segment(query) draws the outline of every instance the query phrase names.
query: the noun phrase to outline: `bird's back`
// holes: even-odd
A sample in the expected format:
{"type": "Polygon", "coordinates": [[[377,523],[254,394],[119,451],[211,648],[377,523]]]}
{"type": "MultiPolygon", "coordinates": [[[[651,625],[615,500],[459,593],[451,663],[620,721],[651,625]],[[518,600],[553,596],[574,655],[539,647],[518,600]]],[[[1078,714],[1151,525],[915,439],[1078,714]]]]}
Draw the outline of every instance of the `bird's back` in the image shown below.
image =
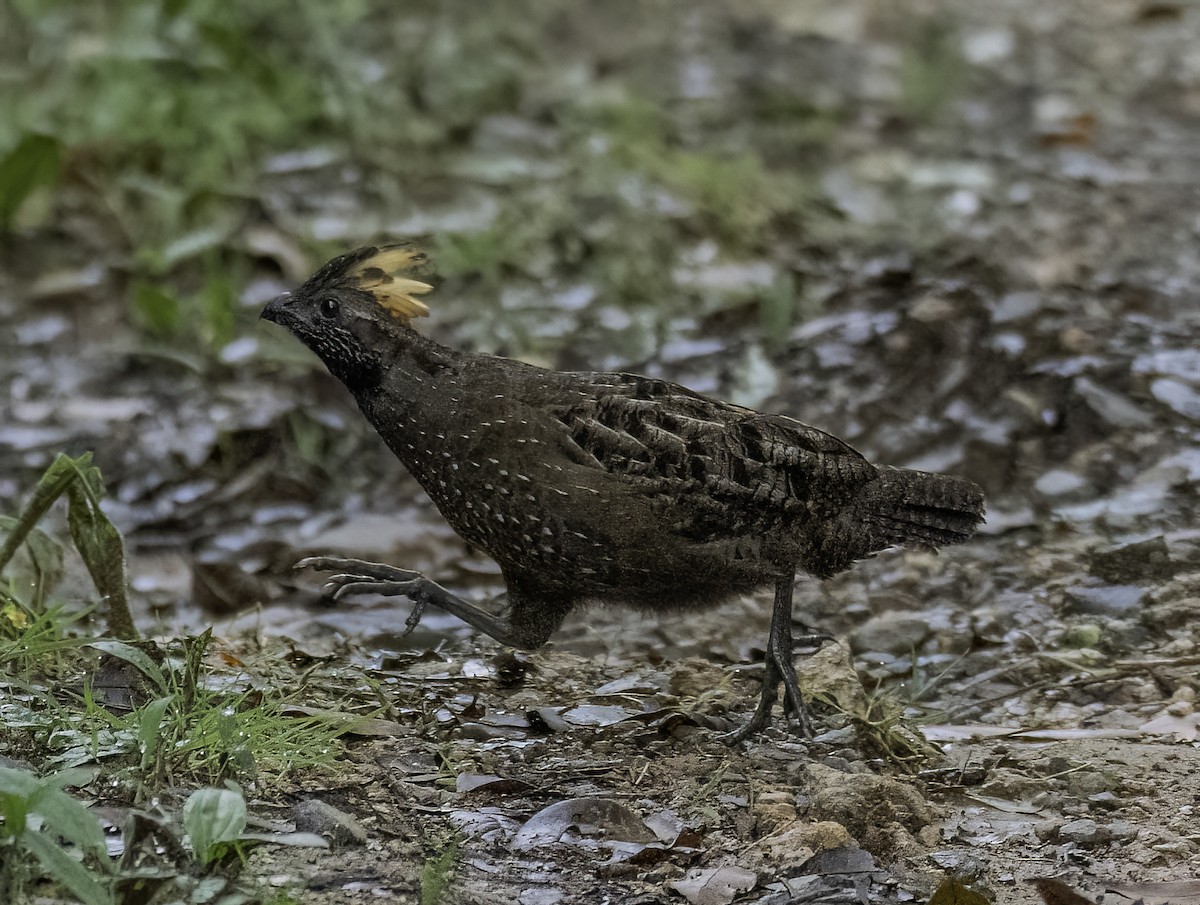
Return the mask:
{"type": "Polygon", "coordinates": [[[895,541],[892,534],[847,531],[838,518],[879,481],[881,472],[847,444],[801,422],[713,400],[669,382],[630,374],[550,371],[501,358],[453,353],[453,364],[422,377],[425,402],[409,416],[411,424],[379,428],[460,535],[498,560],[507,575],[555,592],[650,606],[691,605],[757,587],[796,568],[828,575],[895,541]]]}

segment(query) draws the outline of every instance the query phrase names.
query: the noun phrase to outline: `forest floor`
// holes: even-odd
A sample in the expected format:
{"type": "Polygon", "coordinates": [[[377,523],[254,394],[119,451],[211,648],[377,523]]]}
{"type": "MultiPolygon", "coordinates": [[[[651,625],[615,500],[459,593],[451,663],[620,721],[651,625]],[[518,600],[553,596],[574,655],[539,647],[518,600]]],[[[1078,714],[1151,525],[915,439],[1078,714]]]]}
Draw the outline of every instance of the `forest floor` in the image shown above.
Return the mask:
{"type": "MultiPolygon", "coordinates": [[[[560,67],[564,86],[528,83],[511,111],[480,114],[433,189],[413,189],[410,211],[391,210],[331,158],[280,159],[264,169],[260,219],[240,233],[252,262],[228,341],[212,351],[150,340],[127,323],[125,264],[82,202],[62,227],[9,237],[0,281],[0,510],[11,512],[56,451],[92,449],[110,487],[109,514],[126,537],[137,622],[163,649],[212,625],[211,684],[287,699],[285,713],[355,713],[330,766],[259,775],[231,770],[256,821],[325,835],[331,849],[262,844],[225,868],[231,885],[280,902],[730,903],[925,901],[951,877],[995,903],[1041,902],[1034,878],[1058,878],[1091,902],[1200,903],[1200,254],[1200,10],[1176,3],[925,2],[903,22],[866,0],[824,5],[758,1],[700,14],[666,3],[640,31],[615,14],[583,13],[552,34],[589,63],[560,67]],[[288,568],[302,554],[334,551],[415,568],[481,601],[501,590],[496,566],[458,540],[329,378],[253,314],[315,263],[295,234],[351,245],[351,236],[453,233],[475,238],[438,241],[448,267],[426,329],[448,344],[523,356],[542,365],[646,371],[721,397],[799,418],[845,438],[875,461],[964,475],[986,488],[989,520],[975,541],[939,554],[891,551],[825,583],[798,575],[796,618],[837,638],[799,663],[819,734],[806,740],[782,723],[733,748],[720,735],[747,718],[757,697],[770,612],[769,592],[701,613],[651,615],[604,607],[574,614],[545,649],[517,655],[437,611],[402,638],[407,603],[367,598],[324,607],[317,578],[288,568]],[[604,114],[605,142],[580,140],[595,123],[571,103],[643,81],[681,134],[651,140],[643,99],[604,114]],[[689,155],[646,177],[647,159],[719,132],[726,149],[753,148],[763,170],[705,169],[689,155]],[[630,305],[622,284],[683,301],[630,305]],[[769,210],[774,185],[802,200],[769,210]],[[610,189],[631,209],[615,213],[600,202],[610,189]]],[[[64,764],[52,735],[25,732],[13,711],[34,678],[0,688],[10,766],[64,764]]],[[[96,756],[100,776],[85,794],[116,832],[133,803],[128,785],[103,782],[115,761],[96,756]]],[[[154,792],[156,813],[169,823],[194,785],[181,778],[154,792]]],[[[86,603],[89,589],[69,563],[61,599],[86,603]]],[[[978,901],[945,885],[941,902],[978,901]]]]}

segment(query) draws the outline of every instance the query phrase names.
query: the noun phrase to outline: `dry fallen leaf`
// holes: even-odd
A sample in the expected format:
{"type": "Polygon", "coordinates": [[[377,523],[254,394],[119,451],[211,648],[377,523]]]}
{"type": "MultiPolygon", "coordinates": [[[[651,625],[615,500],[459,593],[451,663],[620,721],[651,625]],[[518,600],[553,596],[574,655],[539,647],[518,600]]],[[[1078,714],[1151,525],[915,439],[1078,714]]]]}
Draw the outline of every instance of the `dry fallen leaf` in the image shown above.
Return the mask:
{"type": "Polygon", "coordinates": [[[526,791],[532,788],[529,784],[519,779],[504,777],[496,775],[463,773],[456,776],[456,793],[469,793],[478,792],[482,793],[507,794],[526,791]]]}
{"type": "Polygon", "coordinates": [[[1131,902],[1141,901],[1148,905],[1200,905],[1200,879],[1177,881],[1151,882],[1128,884],[1108,884],[1105,891],[1114,893],[1126,898],[1131,902]]]}
{"type": "Polygon", "coordinates": [[[970,889],[958,880],[948,876],[942,882],[929,901],[929,905],[990,905],[987,899],[979,893],[970,889]]]}
{"type": "Polygon", "coordinates": [[[757,875],[753,872],[732,865],[713,869],[691,869],[682,880],[673,882],[669,885],[686,898],[691,905],[729,905],[737,896],[754,888],[757,884],[757,875]]]}
{"type": "Polygon", "coordinates": [[[655,840],[655,835],[637,814],[619,802],[598,798],[580,798],[557,802],[534,814],[518,831],[512,843],[515,849],[525,849],[562,842],[579,844],[576,838],[563,838],[573,828],[580,837],[598,837],[603,840],[617,840],[625,842],[650,842],[655,840]]]}
{"type": "Polygon", "coordinates": [[[1140,731],[1152,736],[1161,736],[1173,735],[1177,742],[1193,742],[1200,738],[1200,713],[1175,714],[1168,712],[1163,713],[1139,727],[1140,731]]]}
{"type": "Polygon", "coordinates": [[[1053,878],[1034,878],[1029,881],[1036,889],[1047,905],[1096,905],[1093,901],[1080,895],[1062,882],[1053,878]]]}

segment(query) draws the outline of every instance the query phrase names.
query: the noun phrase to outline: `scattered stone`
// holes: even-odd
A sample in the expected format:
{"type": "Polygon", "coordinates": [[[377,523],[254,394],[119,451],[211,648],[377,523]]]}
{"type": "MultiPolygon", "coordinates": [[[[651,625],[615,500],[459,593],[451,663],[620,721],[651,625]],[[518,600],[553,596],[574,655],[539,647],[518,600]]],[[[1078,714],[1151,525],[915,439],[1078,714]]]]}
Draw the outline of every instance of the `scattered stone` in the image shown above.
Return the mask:
{"type": "Polygon", "coordinates": [[[1154,381],[1151,385],[1151,394],[1160,402],[1168,406],[1180,415],[1190,419],[1200,421],[1200,393],[1186,384],[1172,378],[1163,378],[1154,381]]]}
{"type": "Polygon", "coordinates": [[[540,810],[522,825],[513,840],[513,848],[519,850],[536,848],[562,842],[568,844],[585,844],[580,841],[593,837],[637,843],[647,843],[655,841],[657,837],[635,812],[619,802],[601,798],[576,798],[557,802],[540,810]]]}
{"type": "Polygon", "coordinates": [[[818,821],[805,827],[800,834],[804,843],[815,852],[839,848],[849,847],[853,844],[851,837],[845,826],[834,821],[818,821]]]}
{"type": "Polygon", "coordinates": [[[1149,428],[1153,423],[1153,417],[1124,395],[1100,386],[1088,378],[1082,376],[1075,379],[1075,389],[1095,413],[1112,426],[1118,428],[1149,428]]]}
{"type": "Polygon", "coordinates": [[[1069,773],[1064,777],[1068,793],[1074,797],[1090,799],[1094,796],[1106,793],[1111,794],[1111,790],[1118,786],[1117,780],[1100,771],[1088,770],[1082,770],[1069,773]]]}
{"type": "Polygon", "coordinates": [[[980,794],[1008,801],[1017,802],[1028,801],[1045,790],[1047,782],[1044,778],[1031,776],[1011,769],[996,767],[989,772],[987,781],[979,789],[980,794]]]}
{"type": "Polygon", "coordinates": [[[1092,587],[1078,585],[1069,587],[1065,590],[1066,598],[1070,611],[1092,615],[1123,616],[1138,608],[1146,596],[1146,590],[1136,585],[1105,585],[1092,587]]]}
{"type": "MultiPolygon", "coordinates": [[[[787,828],[769,835],[763,839],[762,852],[764,859],[776,870],[784,870],[801,865],[815,853],[815,849],[806,841],[811,825],[798,822],[787,828]]],[[[852,844],[843,827],[844,844],[852,844]]]]}
{"type": "Polygon", "coordinates": [[[1015,322],[1024,320],[1040,312],[1044,306],[1043,296],[1039,293],[1031,291],[1020,291],[1009,293],[1001,298],[996,304],[992,312],[992,321],[998,324],[1015,322]]]}
{"type": "Polygon", "coordinates": [[[1090,796],[1088,799],[1090,806],[1104,810],[1110,810],[1120,806],[1120,800],[1116,795],[1111,792],[1106,791],[1090,796]]]}
{"type": "Polygon", "coordinates": [[[1034,485],[1034,489],[1044,497],[1055,499],[1073,498],[1078,499],[1091,496],[1093,489],[1087,480],[1074,472],[1063,469],[1051,469],[1040,476],[1034,485]]]}
{"type": "Polygon", "coordinates": [[[805,770],[804,777],[810,799],[809,818],[819,821],[831,821],[841,824],[861,846],[871,852],[889,853],[912,843],[912,837],[935,818],[930,805],[917,790],[892,778],[868,773],[844,773],[822,764],[812,763],[805,770]]]}
{"type": "Polygon", "coordinates": [[[880,651],[895,654],[906,654],[917,648],[930,635],[930,628],[926,620],[907,613],[891,611],[874,616],[852,633],[850,639],[852,649],[857,652],[868,651],[880,651]]]}
{"type": "Polygon", "coordinates": [[[368,833],[354,817],[319,799],[308,799],[299,802],[293,807],[292,814],[297,831],[314,833],[329,839],[332,845],[362,845],[368,840],[368,833]]]}
{"type": "Polygon", "coordinates": [[[733,866],[726,866],[713,869],[690,869],[684,879],[670,883],[672,888],[683,896],[693,905],[727,905],[741,894],[753,889],[759,880],[754,872],[733,866]]]}
{"type": "Polygon", "coordinates": [[[1081,818],[1059,825],[1052,821],[1040,823],[1034,828],[1039,839],[1072,843],[1084,848],[1092,848],[1107,844],[1115,840],[1125,840],[1137,836],[1137,830],[1127,821],[1115,821],[1111,823],[1100,823],[1090,818],[1081,818]]]}
{"type": "Polygon", "coordinates": [[[787,792],[766,792],[758,798],[756,810],[760,831],[764,833],[777,832],[795,822],[797,815],[794,794],[787,792]]]}
{"type": "Polygon", "coordinates": [[[518,901],[521,905],[556,905],[563,900],[564,894],[562,890],[554,887],[531,887],[524,890],[519,894],[518,901]]]}
{"type": "Polygon", "coordinates": [[[985,876],[986,869],[985,864],[972,854],[954,850],[942,850],[930,853],[929,857],[931,861],[955,878],[964,882],[970,882],[985,876]]]}
{"type": "Polygon", "coordinates": [[[908,312],[909,317],[920,322],[932,324],[951,320],[955,314],[955,303],[949,299],[935,295],[926,295],[912,304],[908,312]]]}
{"type": "Polygon", "coordinates": [[[1161,535],[1147,540],[1092,552],[1088,570],[1097,577],[1112,584],[1124,584],[1146,580],[1166,580],[1172,578],[1180,566],[1171,560],[1165,539],[1161,535]]]}

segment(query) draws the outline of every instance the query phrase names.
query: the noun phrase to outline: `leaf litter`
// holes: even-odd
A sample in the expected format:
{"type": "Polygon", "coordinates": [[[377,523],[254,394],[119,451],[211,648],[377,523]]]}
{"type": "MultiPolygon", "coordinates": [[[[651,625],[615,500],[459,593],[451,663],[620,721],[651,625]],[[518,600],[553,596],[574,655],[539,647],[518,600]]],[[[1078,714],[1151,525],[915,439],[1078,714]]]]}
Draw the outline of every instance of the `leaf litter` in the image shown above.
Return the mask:
{"type": "MultiPolygon", "coordinates": [[[[370,849],[311,859],[260,846],[250,854],[250,875],[320,901],[418,893],[426,860],[457,851],[446,901],[599,901],[746,901],[1031,901],[1195,899],[1196,828],[1186,790],[1196,773],[1197,454],[1196,257],[1182,192],[1194,175],[1163,134],[1191,135],[1169,70],[1088,61],[1094,47],[1146,42],[1148,58],[1178,61],[1195,23],[1167,8],[1129,16],[1046,9],[1034,35],[995,10],[937,5],[956,25],[920,38],[869,21],[859,3],[820,23],[772,3],[719,10],[704,29],[680,31],[693,46],[686,72],[740,65],[764,112],[791,101],[787,85],[822,86],[817,105],[850,104],[923,137],[900,151],[861,122],[829,158],[795,159],[806,138],[772,122],[761,137],[795,169],[815,168],[841,223],[807,222],[805,238],[762,232],[736,252],[724,234],[659,269],[691,308],[666,319],[656,346],[625,294],[660,285],[634,265],[659,238],[637,233],[620,293],[574,259],[553,328],[540,333],[521,320],[546,316],[538,294],[555,291],[543,249],[507,227],[522,186],[574,179],[556,157],[571,145],[554,112],[483,114],[478,135],[447,170],[466,185],[389,213],[444,233],[471,225],[446,256],[460,308],[447,308],[447,340],[570,364],[650,371],[717,393],[742,392],[846,436],[871,455],[914,466],[962,471],[985,484],[994,503],[985,536],[938,558],[891,554],[824,585],[801,581],[803,618],[844,640],[800,661],[822,734],[804,741],[779,730],[729,751],[716,738],[746,716],[760,671],[766,619],[762,600],[734,600],[719,612],[659,618],[596,609],[571,621],[552,645],[520,662],[434,612],[404,639],[404,603],[360,601],[330,610],[290,562],[304,552],[338,550],[416,567],[481,600],[501,589],[494,567],[459,542],[318,375],[284,368],[287,353],[265,336],[210,363],[197,351],[136,343],[113,321],[115,259],[63,262],[48,250],[34,272],[4,275],[2,377],[12,390],[0,402],[0,495],[6,510],[58,448],[95,448],[113,493],[102,509],[128,538],[137,625],[166,637],[215,622],[239,690],[299,682],[305,695],[284,714],[341,721],[348,740],[335,774],[302,775],[248,805],[268,814],[288,795],[327,798],[365,827],[370,849]],[[1051,90],[1034,104],[1029,136],[997,119],[1028,51],[1044,52],[1047,82],[1079,85],[1077,97],[1051,90]],[[770,312],[730,297],[751,284],[811,316],[761,335],[770,312]],[[827,33],[819,79],[804,72],[809,31],[827,33]],[[903,105],[878,93],[903,59],[903,105]],[[959,39],[974,79],[951,79],[959,39]],[[487,309],[500,273],[512,308],[487,309]],[[843,225],[880,230],[888,247],[843,225]]],[[[263,207],[290,229],[258,225],[241,237],[249,254],[275,263],[253,277],[265,298],[303,267],[308,238],[355,235],[384,218],[377,200],[340,175],[338,152],[321,147],[278,156],[266,168],[263,207]]],[[[599,13],[588,37],[615,47],[599,69],[653,73],[677,60],[676,21],[665,13],[637,42],[599,13]]],[[[655,210],[697,232],[708,228],[679,178],[659,193],[620,178],[642,226],[655,210]]],[[[87,569],[27,547],[19,580],[89,598],[87,569]]],[[[546,231],[567,247],[611,249],[631,227],[601,210],[578,236],[556,221],[546,231]]],[[[119,665],[91,677],[132,704],[146,667],[109,649],[119,665]]],[[[116,738],[76,735],[57,756],[104,763],[123,749],[116,738]]],[[[36,726],[37,713],[6,677],[1,705],[6,727],[36,726]]],[[[633,162],[646,152],[613,127],[603,145],[633,162]]],[[[183,261],[215,233],[163,249],[183,261]]],[[[170,835],[144,815],[140,838],[170,835]]],[[[734,208],[726,212],[744,230],[759,221],[734,208]]],[[[465,88],[461,104],[497,102],[465,88]]]]}

